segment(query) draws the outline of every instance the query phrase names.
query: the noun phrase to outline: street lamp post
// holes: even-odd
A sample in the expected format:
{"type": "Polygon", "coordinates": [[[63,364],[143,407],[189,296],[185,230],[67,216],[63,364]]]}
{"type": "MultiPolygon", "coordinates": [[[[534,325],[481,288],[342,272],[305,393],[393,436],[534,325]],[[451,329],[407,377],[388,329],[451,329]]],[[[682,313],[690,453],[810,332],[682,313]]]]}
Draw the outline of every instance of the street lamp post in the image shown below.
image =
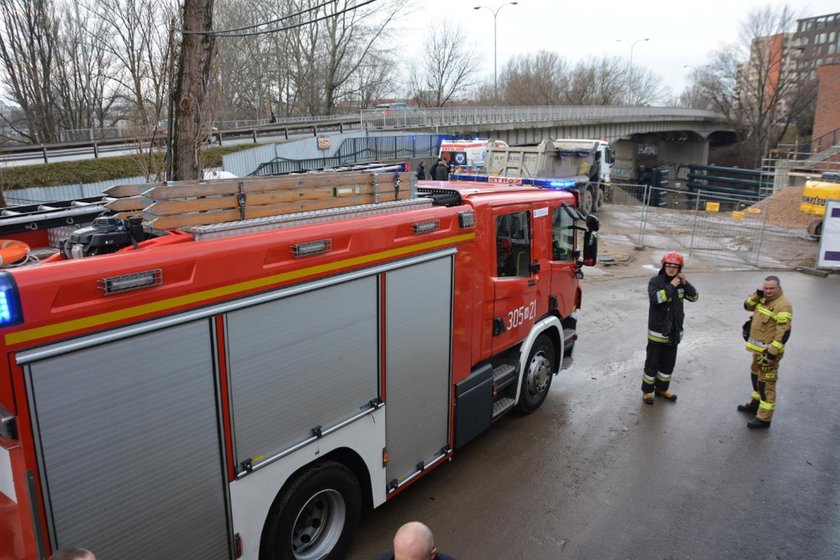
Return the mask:
{"type": "Polygon", "coordinates": [[[644,39],[639,39],[635,41],[631,44],[630,53],[630,64],[632,67],[633,59],[633,50],[636,44],[640,42],[645,42],[651,40],[648,38],[642,38],[644,39]]]}
{"type": "Polygon", "coordinates": [[[474,10],[487,9],[493,13],[494,23],[494,100],[498,100],[497,68],[497,15],[502,8],[508,5],[517,5],[518,1],[512,1],[501,5],[494,9],[488,6],[481,5],[474,7],[474,10]]]}

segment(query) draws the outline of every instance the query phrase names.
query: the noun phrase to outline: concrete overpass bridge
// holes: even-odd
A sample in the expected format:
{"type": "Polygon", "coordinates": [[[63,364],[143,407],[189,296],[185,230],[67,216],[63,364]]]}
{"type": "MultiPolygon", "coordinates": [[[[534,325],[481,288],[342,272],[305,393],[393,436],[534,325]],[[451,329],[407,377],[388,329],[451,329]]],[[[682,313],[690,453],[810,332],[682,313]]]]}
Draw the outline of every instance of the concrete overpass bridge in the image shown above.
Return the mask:
{"type": "Polygon", "coordinates": [[[533,144],[548,138],[604,138],[612,144],[617,153],[612,175],[617,179],[632,179],[639,165],[650,167],[667,166],[675,170],[681,165],[689,163],[708,164],[709,142],[729,139],[734,133],[723,115],[716,112],[681,108],[594,106],[547,106],[543,107],[484,107],[438,108],[415,110],[370,110],[361,112],[361,126],[369,135],[399,130],[502,139],[512,145],[533,144]]]}

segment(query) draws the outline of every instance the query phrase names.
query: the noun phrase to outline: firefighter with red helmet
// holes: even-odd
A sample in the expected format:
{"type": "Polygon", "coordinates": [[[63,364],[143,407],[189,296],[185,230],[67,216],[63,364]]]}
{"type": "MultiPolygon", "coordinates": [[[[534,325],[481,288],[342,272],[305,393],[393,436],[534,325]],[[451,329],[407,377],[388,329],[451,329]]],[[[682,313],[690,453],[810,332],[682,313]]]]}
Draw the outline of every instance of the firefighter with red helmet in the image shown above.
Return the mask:
{"type": "Polygon", "coordinates": [[[745,405],[738,405],[738,411],[756,415],[746,426],[753,429],[769,428],[776,405],[776,383],[778,379],[779,363],[784,354],[785,346],[791,331],[792,313],[792,305],[784,295],[778,277],[773,275],[766,277],[761,287],[745,299],[744,309],[753,312],[746,343],[747,350],[752,353],[751,376],[753,390],[750,401],[745,405]]]}
{"type": "Polygon", "coordinates": [[[670,401],[677,401],[677,395],[669,391],[669,387],[676,360],[678,343],[682,340],[684,319],[683,300],[698,301],[699,295],[695,287],[688,282],[683,272],[684,258],[680,253],[671,251],[665,254],[661,260],[661,268],[656,276],[650,279],[648,285],[649,302],[648,339],[642,384],[643,400],[646,404],[654,405],[654,395],[658,396],[670,401]]]}

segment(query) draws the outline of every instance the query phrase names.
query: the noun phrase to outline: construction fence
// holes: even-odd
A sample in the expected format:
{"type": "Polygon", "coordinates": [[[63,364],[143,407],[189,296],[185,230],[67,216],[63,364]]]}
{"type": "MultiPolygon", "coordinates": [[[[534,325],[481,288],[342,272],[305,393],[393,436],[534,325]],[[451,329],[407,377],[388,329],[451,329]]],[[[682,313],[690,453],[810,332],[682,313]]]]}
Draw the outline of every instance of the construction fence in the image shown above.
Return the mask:
{"type": "Polygon", "coordinates": [[[772,223],[771,216],[790,211],[790,202],[751,195],[740,196],[707,192],[700,190],[689,191],[630,184],[613,184],[611,195],[612,208],[620,214],[619,219],[625,228],[631,224],[638,224],[635,232],[626,231],[625,235],[639,248],[647,247],[665,250],[677,250],[692,255],[703,256],[731,262],[735,265],[748,265],[764,268],[785,268],[798,265],[813,243],[803,228],[780,227],[772,223]],[[786,208],[776,207],[783,204],[786,208]]]}

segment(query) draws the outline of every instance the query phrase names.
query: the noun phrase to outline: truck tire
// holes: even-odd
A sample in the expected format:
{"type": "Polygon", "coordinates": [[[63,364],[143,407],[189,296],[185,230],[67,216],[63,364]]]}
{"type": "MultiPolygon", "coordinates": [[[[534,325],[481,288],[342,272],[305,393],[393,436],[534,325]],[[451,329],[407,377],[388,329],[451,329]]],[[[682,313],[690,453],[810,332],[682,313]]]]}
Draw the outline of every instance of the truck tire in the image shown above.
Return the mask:
{"type": "Polygon", "coordinates": [[[526,370],[523,375],[519,401],[517,405],[518,410],[525,414],[530,414],[539,408],[544,401],[550,388],[555,367],[555,348],[550,338],[544,334],[540,334],[532,346],[526,366],[526,370]]]}
{"type": "Polygon", "coordinates": [[[582,189],[581,194],[581,210],[586,214],[591,214],[594,210],[595,199],[594,198],[591,185],[588,185],[582,189]]]}
{"type": "Polygon", "coordinates": [[[328,461],[317,465],[299,474],[278,497],[272,505],[264,532],[259,556],[261,560],[308,560],[345,558],[349,546],[352,541],[360,515],[362,499],[359,484],[352,472],[341,464],[328,461]]]}

